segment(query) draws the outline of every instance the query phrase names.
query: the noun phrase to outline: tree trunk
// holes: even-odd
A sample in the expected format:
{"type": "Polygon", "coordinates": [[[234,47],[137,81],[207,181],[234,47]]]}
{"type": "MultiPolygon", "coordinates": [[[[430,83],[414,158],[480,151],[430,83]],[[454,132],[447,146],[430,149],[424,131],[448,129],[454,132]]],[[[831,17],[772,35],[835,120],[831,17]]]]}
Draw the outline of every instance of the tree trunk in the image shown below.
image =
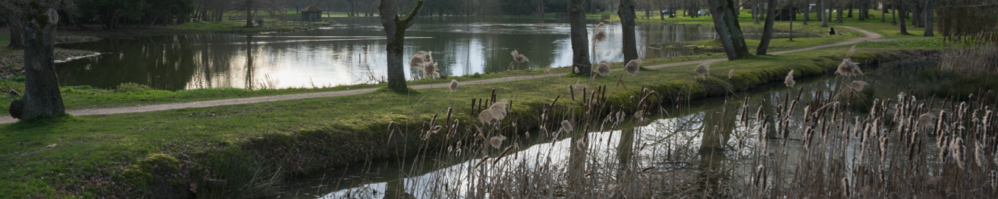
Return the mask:
{"type": "MultiPolygon", "coordinates": [[[[618,168],[616,172],[616,177],[618,185],[617,187],[624,188],[631,188],[634,186],[628,186],[624,183],[631,181],[627,179],[635,177],[631,174],[634,170],[632,162],[632,158],[634,149],[635,135],[635,128],[627,128],[622,130],[621,131],[621,136],[616,149],[617,151],[618,168]]],[[[633,195],[634,190],[620,190],[618,197],[613,198],[638,198],[633,195]]]]}
{"type": "Polygon", "coordinates": [[[251,28],[254,26],[252,22],[252,16],[253,4],[253,0],[246,0],[246,13],[247,17],[246,19],[246,23],[245,27],[250,28],[251,28]]]}
{"type": "Polygon", "coordinates": [[[810,0],[805,0],[804,3],[804,10],[806,10],[802,13],[804,13],[803,20],[803,25],[807,25],[809,20],[810,10],[811,12],[810,4],[810,0]]]}
{"type": "Polygon", "coordinates": [[[900,8],[897,10],[901,12],[895,12],[896,14],[900,20],[900,33],[904,35],[908,35],[907,29],[905,21],[905,16],[907,12],[907,11],[902,3],[901,0],[897,0],[898,6],[896,7],[900,8]]]}
{"type": "Polygon", "coordinates": [[[620,0],[620,4],[618,10],[618,14],[621,19],[623,46],[622,51],[624,55],[624,64],[632,60],[638,59],[638,56],[636,44],[636,39],[635,24],[634,20],[635,16],[634,5],[632,0],[620,0]]]}
{"type": "Polygon", "coordinates": [[[925,17],[925,23],[924,25],[925,29],[924,36],[929,37],[933,37],[934,35],[933,30],[934,24],[933,26],[934,18],[934,0],[926,0],[925,17]]]}
{"type": "Polygon", "coordinates": [[[26,72],[25,95],[21,100],[23,104],[22,114],[19,119],[30,120],[46,117],[56,117],[64,115],[65,111],[54,66],[53,56],[54,44],[54,37],[58,23],[58,15],[55,9],[44,7],[34,2],[27,6],[23,24],[24,48],[24,68],[26,72]]]}
{"type": "Polygon", "coordinates": [[[760,42],[758,46],[756,55],[763,55],[767,54],[768,47],[772,38],[773,31],[773,27],[775,22],[775,18],[776,6],[777,0],[769,0],[767,7],[767,11],[765,25],[763,35],[760,42]]]}
{"type": "Polygon", "coordinates": [[[755,24],[758,24],[759,22],[759,5],[760,4],[756,3],[755,4],[754,3],[751,11],[753,12],[751,13],[755,24]]]}
{"type": "Polygon", "coordinates": [[[716,31],[724,47],[727,56],[729,60],[733,60],[752,56],[748,51],[742,32],[735,13],[737,10],[736,5],[730,0],[708,0],[710,7],[709,9],[712,15],[716,31]]]}
{"type": "Polygon", "coordinates": [[[844,10],[843,9],[840,5],[837,11],[837,22],[839,23],[843,23],[843,14],[844,10]]]}
{"type": "Polygon", "coordinates": [[[829,8],[828,7],[825,3],[825,0],[820,0],[821,7],[820,12],[822,15],[822,27],[828,27],[827,23],[831,13],[830,13],[825,10],[829,8]]]}
{"type": "MultiPolygon", "coordinates": [[[[10,31],[10,36],[9,40],[10,42],[8,46],[10,48],[16,49],[20,49],[24,48],[24,44],[22,34],[22,29],[19,25],[15,25],[16,22],[11,22],[7,24],[10,31]]],[[[16,21],[14,20],[9,20],[12,21],[16,21]]]]}
{"type": "Polygon", "coordinates": [[[916,2],[914,8],[915,6],[915,9],[913,13],[914,16],[912,20],[913,20],[913,25],[917,28],[924,28],[924,20],[923,22],[924,13],[922,5],[920,3],[916,2]]]}
{"type": "Polygon", "coordinates": [[[381,5],[377,8],[380,10],[381,22],[386,33],[388,42],[386,47],[387,55],[388,88],[397,91],[403,91],[407,89],[403,65],[404,61],[403,55],[404,51],[404,38],[406,29],[415,23],[414,18],[418,13],[418,11],[423,4],[422,0],[417,1],[417,5],[413,9],[405,18],[401,19],[398,18],[399,7],[396,0],[381,0],[381,5]]]}
{"type": "Polygon", "coordinates": [[[849,5],[848,3],[848,13],[847,18],[853,18],[853,12],[855,5],[854,3],[850,3],[849,5]]]}
{"type": "Polygon", "coordinates": [[[591,72],[591,67],[589,51],[589,40],[586,22],[586,12],[583,0],[571,0],[568,8],[571,31],[571,39],[573,55],[573,72],[577,70],[576,74],[586,74],[591,72]]]}
{"type": "Polygon", "coordinates": [[[886,18],[887,8],[885,5],[882,7],[881,8],[882,14],[881,18],[881,22],[885,22],[886,18]]]}

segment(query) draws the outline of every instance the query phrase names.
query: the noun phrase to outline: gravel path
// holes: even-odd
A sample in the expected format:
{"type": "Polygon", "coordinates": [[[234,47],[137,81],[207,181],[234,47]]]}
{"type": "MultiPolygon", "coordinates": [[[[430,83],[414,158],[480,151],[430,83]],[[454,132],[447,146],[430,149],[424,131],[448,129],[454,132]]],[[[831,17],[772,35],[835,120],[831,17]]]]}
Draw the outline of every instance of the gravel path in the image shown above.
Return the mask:
{"type": "MultiPolygon", "coordinates": [[[[245,104],[292,100],[303,99],[336,97],[369,93],[375,91],[375,88],[366,89],[313,93],[282,95],[231,99],[177,103],[120,107],[98,108],[88,109],[68,110],[67,113],[75,116],[104,115],[147,112],[191,108],[198,108],[220,106],[245,104]]],[[[852,39],[847,41],[831,44],[770,53],[775,55],[813,50],[823,48],[838,46],[850,45],[880,38],[879,34],[857,28],[845,26],[840,27],[862,32],[866,37],[852,39]]],[[[518,76],[462,82],[461,85],[467,85],[484,84],[533,79],[567,75],[567,73],[558,73],[554,74],[523,76],[518,76]]],[[[651,69],[698,64],[704,62],[715,62],[726,61],[726,58],[703,60],[647,66],[644,67],[651,69]]],[[[421,85],[411,86],[412,89],[418,89],[447,88],[450,83],[439,84],[421,85]]],[[[9,116],[2,116],[0,119],[0,124],[15,123],[17,120],[9,116]]]]}

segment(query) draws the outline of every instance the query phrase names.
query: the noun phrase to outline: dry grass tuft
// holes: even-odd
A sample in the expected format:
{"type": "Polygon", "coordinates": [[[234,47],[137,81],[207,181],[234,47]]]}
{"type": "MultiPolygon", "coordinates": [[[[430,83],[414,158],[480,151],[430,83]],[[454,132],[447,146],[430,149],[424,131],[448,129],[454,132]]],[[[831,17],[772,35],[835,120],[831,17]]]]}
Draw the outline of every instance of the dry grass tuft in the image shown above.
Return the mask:
{"type": "Polygon", "coordinates": [[[642,60],[636,59],[628,62],[625,66],[625,71],[633,76],[637,75],[640,69],[641,61],[642,60]]]}
{"type": "Polygon", "coordinates": [[[429,78],[439,78],[439,74],[437,71],[438,62],[427,62],[429,63],[425,64],[424,63],[423,72],[424,77],[429,78]]]}
{"type": "Polygon", "coordinates": [[[991,74],[998,73],[998,47],[983,47],[985,48],[973,49],[957,49],[947,50],[941,53],[939,63],[942,70],[950,71],[954,71],[966,74],[991,74]]]}
{"type": "Polygon", "coordinates": [[[610,75],[611,69],[610,71],[609,64],[607,61],[601,61],[598,65],[596,72],[602,76],[606,76],[610,75]]]}
{"type": "Polygon", "coordinates": [[[546,68],[545,66],[544,73],[545,74],[551,74],[550,69],[551,71],[551,67],[549,64],[546,68]]]}
{"type": "Polygon", "coordinates": [[[794,87],[795,83],[793,72],[795,71],[791,70],[786,77],[784,83],[789,87],[794,87]]]}

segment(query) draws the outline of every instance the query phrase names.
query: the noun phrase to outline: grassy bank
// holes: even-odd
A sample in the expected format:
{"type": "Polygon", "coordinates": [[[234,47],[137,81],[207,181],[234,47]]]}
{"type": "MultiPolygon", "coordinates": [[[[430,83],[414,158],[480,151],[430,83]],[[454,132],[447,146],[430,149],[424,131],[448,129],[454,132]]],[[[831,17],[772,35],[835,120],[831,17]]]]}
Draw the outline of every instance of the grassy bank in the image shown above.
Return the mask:
{"type": "MultiPolygon", "coordinates": [[[[280,173],[290,177],[370,159],[383,159],[408,149],[400,144],[413,142],[406,140],[389,140],[390,134],[407,133],[418,134],[423,122],[428,121],[436,113],[442,114],[436,123],[442,124],[448,107],[454,107],[453,118],[466,125],[477,123],[470,114],[470,99],[488,97],[495,88],[499,98],[510,99],[514,116],[525,121],[536,121],[540,111],[560,94],[559,106],[574,104],[567,89],[568,85],[585,84],[588,78],[554,77],[483,85],[462,86],[454,94],[445,89],[430,89],[404,93],[383,91],[351,96],[266,103],[102,116],[72,117],[29,123],[12,124],[0,126],[0,159],[4,162],[0,179],[0,195],[9,196],[43,195],[47,197],[114,195],[126,196],[140,194],[133,177],[122,174],[135,163],[153,154],[165,154],[176,158],[180,170],[193,172],[184,179],[204,185],[203,177],[226,178],[217,163],[236,157],[250,165],[264,165],[272,169],[281,168],[280,173]],[[209,175],[194,173],[206,168],[217,173],[209,175]]],[[[613,86],[623,71],[615,71],[610,77],[596,77],[594,85],[608,85],[607,97],[612,104],[622,105],[644,86],[668,97],[679,93],[696,98],[722,95],[771,81],[781,81],[789,70],[802,77],[827,74],[835,68],[848,49],[841,47],[775,56],[762,56],[736,61],[715,63],[711,68],[712,76],[706,79],[693,80],[693,65],[641,71],[637,76],[624,75],[623,81],[627,88],[613,86]],[[727,71],[735,69],[733,78],[728,80],[727,71]]],[[[906,55],[885,49],[861,49],[854,59],[865,64],[891,59],[896,55],[906,55]]],[[[244,173],[260,167],[247,167],[227,172],[244,173]]],[[[537,124],[521,123],[519,128],[531,128],[537,124]]],[[[229,175],[234,184],[238,175],[229,175]]]]}
{"type": "MultiPolygon", "coordinates": [[[[855,10],[854,17],[848,18],[844,13],[842,23],[830,21],[826,24],[833,27],[838,26],[850,26],[859,28],[880,34],[887,38],[917,38],[924,37],[924,28],[917,28],[910,24],[911,19],[905,20],[909,23],[907,28],[909,34],[900,34],[900,26],[891,24],[890,14],[885,22],[881,22],[880,11],[876,10],[870,10],[870,14],[875,16],[864,21],[858,21],[858,10],[855,10]]],[[[674,18],[660,19],[658,15],[652,15],[655,17],[643,19],[637,19],[638,22],[655,23],[672,23],[713,25],[713,21],[710,16],[696,17],[683,17],[681,14],[674,18]]],[[[797,21],[793,21],[794,31],[811,31],[825,35],[828,35],[828,27],[821,27],[821,21],[817,20],[816,13],[811,12],[809,18],[808,25],[803,25],[803,14],[796,14],[797,21]]],[[[743,9],[738,17],[739,22],[742,27],[763,27],[765,21],[762,17],[757,25],[752,17],[751,10],[743,9]]],[[[784,30],[789,30],[790,22],[784,21],[778,21],[773,25],[777,31],[784,30]]],[[[619,17],[614,16],[612,20],[619,20],[619,17]]],[[[833,17],[828,19],[835,19],[835,15],[833,12],[833,17]]],[[[678,10],[682,13],[684,10],[678,10]]]]}

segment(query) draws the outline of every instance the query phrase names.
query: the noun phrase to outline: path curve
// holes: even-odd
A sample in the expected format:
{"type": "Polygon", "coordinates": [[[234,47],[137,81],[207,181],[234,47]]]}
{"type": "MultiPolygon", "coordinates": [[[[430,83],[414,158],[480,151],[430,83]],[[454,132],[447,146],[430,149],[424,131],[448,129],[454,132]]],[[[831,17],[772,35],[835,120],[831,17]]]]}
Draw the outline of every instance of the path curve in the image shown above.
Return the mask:
{"type": "MultiPolygon", "coordinates": [[[[378,89],[374,88],[352,90],[312,93],[296,94],[242,98],[165,104],[133,106],[100,108],[69,110],[66,113],[76,116],[104,115],[149,112],[179,109],[194,108],[247,104],[302,99],[336,97],[363,94],[373,92],[378,89]]],[[[856,38],[838,43],[770,53],[775,55],[806,51],[829,47],[840,46],[855,44],[870,40],[882,38],[883,37],[879,34],[857,28],[845,26],[839,26],[845,28],[863,33],[866,37],[856,38]]],[[[567,75],[569,73],[554,73],[556,74],[534,75],[506,77],[462,82],[461,85],[470,85],[495,83],[551,77],[567,75]]],[[[717,59],[712,59],[647,66],[644,67],[651,69],[698,64],[705,62],[716,62],[725,61],[728,59],[721,58],[717,59]]],[[[414,89],[448,88],[449,83],[442,84],[434,84],[410,86],[414,89]]],[[[0,124],[15,123],[17,120],[8,116],[0,117],[0,124]]]]}

